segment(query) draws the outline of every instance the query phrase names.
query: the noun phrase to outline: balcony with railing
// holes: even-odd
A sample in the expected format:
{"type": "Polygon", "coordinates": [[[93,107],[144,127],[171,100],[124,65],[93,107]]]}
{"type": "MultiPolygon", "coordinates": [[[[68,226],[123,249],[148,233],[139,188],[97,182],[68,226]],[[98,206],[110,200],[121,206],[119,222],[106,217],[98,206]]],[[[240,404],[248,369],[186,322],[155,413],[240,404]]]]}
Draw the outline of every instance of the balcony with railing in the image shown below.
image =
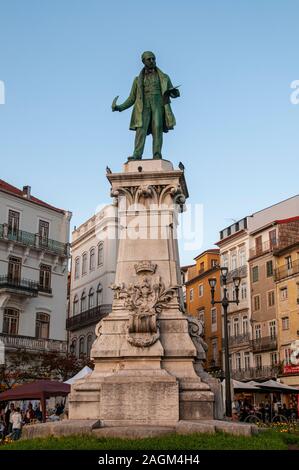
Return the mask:
{"type": "Polygon", "coordinates": [[[267,351],[276,350],[277,348],[277,338],[274,336],[267,336],[269,337],[264,337],[258,338],[251,340],[251,346],[254,353],[267,351]]]}
{"type": "Polygon", "coordinates": [[[7,291],[12,291],[17,294],[25,295],[30,296],[38,296],[39,285],[37,282],[29,279],[23,279],[13,278],[7,275],[0,275],[0,292],[7,291]]]}
{"type": "Polygon", "coordinates": [[[292,261],[290,265],[287,265],[287,264],[276,269],[275,270],[274,279],[276,282],[299,273],[299,259],[292,261]]]}
{"type": "MultiPolygon", "coordinates": [[[[240,346],[244,346],[249,345],[250,339],[250,335],[249,333],[246,333],[242,334],[234,336],[229,336],[228,340],[229,344],[229,348],[237,347],[240,346]]],[[[222,344],[224,348],[224,340],[222,340],[222,344]]]]}
{"type": "Polygon", "coordinates": [[[0,333],[0,339],[4,344],[5,348],[8,350],[20,350],[36,352],[55,352],[66,353],[67,349],[67,342],[58,340],[48,339],[42,339],[28,336],[16,335],[12,335],[0,333]]]}
{"type": "Polygon", "coordinates": [[[235,380],[241,381],[244,380],[265,380],[273,378],[277,378],[280,372],[280,368],[277,364],[272,366],[250,367],[251,368],[233,369],[231,371],[231,377],[235,380]]]}
{"type": "Polygon", "coordinates": [[[31,247],[35,248],[39,250],[50,252],[57,255],[64,256],[68,256],[68,244],[64,243],[51,239],[43,237],[38,234],[33,233],[20,230],[9,230],[8,225],[6,224],[0,224],[0,239],[31,247]]]}
{"type": "Polygon", "coordinates": [[[233,282],[233,278],[238,277],[243,278],[247,276],[247,265],[244,265],[228,272],[227,279],[227,283],[232,282],[233,282]]]}
{"type": "Polygon", "coordinates": [[[73,331],[97,322],[103,318],[112,311],[112,304],[102,304],[104,305],[97,306],[89,309],[81,313],[74,316],[68,318],[66,322],[66,329],[72,331],[73,331]]]}
{"type": "Polygon", "coordinates": [[[249,253],[250,260],[252,258],[253,258],[269,253],[273,252],[274,253],[280,250],[299,242],[299,239],[295,237],[281,236],[283,237],[271,240],[268,240],[262,243],[258,243],[255,247],[250,248],[249,253]]]}

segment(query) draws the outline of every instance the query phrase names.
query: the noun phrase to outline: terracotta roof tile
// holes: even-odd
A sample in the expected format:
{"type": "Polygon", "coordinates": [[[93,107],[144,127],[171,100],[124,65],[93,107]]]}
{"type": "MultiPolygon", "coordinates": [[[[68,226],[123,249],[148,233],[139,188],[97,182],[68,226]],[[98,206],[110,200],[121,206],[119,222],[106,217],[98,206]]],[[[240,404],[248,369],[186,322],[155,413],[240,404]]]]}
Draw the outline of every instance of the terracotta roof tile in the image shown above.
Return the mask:
{"type": "Polygon", "coordinates": [[[31,195],[30,198],[25,197],[23,191],[20,189],[10,184],[5,181],[0,179],[0,191],[2,191],[13,195],[17,197],[39,205],[52,210],[62,213],[66,212],[62,209],[57,208],[35,197],[31,195]]]}

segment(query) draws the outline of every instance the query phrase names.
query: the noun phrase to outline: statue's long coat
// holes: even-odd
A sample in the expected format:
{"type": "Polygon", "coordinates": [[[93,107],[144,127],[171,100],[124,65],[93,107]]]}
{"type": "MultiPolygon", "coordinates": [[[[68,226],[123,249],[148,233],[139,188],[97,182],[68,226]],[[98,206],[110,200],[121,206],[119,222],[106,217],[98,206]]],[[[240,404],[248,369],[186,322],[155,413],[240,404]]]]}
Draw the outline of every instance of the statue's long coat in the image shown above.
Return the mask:
{"type": "MultiPolygon", "coordinates": [[[[134,105],[131,117],[130,126],[130,130],[135,130],[142,126],[143,98],[143,84],[144,74],[143,69],[137,78],[135,78],[132,87],[130,94],[126,101],[121,105],[119,105],[120,112],[134,105]]],[[[174,115],[171,109],[170,103],[170,99],[166,99],[163,105],[164,107],[164,114],[163,131],[166,132],[174,127],[176,123],[174,115]]],[[[156,68],[160,81],[161,86],[162,100],[165,92],[171,88],[173,88],[171,81],[168,75],[164,74],[159,68],[156,68]]],[[[151,132],[151,127],[149,126],[147,133],[150,134],[151,132]]]]}

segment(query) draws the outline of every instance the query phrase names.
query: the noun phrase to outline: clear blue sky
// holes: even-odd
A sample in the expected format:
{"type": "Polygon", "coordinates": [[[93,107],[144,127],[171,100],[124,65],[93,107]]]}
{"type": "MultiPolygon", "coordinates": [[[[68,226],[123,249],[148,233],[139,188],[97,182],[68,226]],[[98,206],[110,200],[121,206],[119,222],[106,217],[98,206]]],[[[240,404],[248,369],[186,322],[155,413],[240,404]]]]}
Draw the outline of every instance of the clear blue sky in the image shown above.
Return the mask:
{"type": "MultiPolygon", "coordinates": [[[[0,0],[0,78],[6,85],[6,105],[0,105],[0,144],[1,178],[17,186],[31,185],[34,195],[73,212],[72,226],[80,224],[93,213],[98,204],[110,201],[108,182],[105,177],[106,164],[115,172],[132,152],[134,133],[128,130],[130,112],[111,113],[111,101],[117,94],[121,100],[127,97],[134,77],[141,69],[140,55],[145,49],[156,52],[158,66],[169,75],[175,85],[181,84],[181,97],[172,103],[178,126],[165,136],[163,154],[175,164],[182,160],[186,167],[186,176],[192,203],[202,203],[204,207],[204,244],[191,252],[181,251],[182,263],[188,264],[198,252],[212,246],[218,238],[218,231],[236,219],[298,193],[299,106],[290,103],[290,83],[299,78],[298,55],[298,32],[299,2],[290,0],[205,0],[102,1],[98,0],[0,0]]],[[[149,143],[144,154],[149,155],[149,143]]]]}

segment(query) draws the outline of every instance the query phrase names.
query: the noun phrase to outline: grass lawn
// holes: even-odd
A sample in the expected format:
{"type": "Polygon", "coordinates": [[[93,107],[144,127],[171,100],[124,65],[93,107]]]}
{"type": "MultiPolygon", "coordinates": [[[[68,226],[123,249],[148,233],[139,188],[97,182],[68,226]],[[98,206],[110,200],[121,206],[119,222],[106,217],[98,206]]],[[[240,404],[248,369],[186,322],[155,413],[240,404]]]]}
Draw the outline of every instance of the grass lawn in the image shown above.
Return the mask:
{"type": "Polygon", "coordinates": [[[51,437],[43,439],[22,440],[0,446],[0,450],[287,450],[290,446],[299,450],[299,435],[291,434],[286,434],[271,430],[250,437],[234,436],[220,432],[213,435],[207,434],[195,434],[184,436],[173,434],[157,438],[149,438],[137,440],[102,438],[90,436],[51,437]]]}

